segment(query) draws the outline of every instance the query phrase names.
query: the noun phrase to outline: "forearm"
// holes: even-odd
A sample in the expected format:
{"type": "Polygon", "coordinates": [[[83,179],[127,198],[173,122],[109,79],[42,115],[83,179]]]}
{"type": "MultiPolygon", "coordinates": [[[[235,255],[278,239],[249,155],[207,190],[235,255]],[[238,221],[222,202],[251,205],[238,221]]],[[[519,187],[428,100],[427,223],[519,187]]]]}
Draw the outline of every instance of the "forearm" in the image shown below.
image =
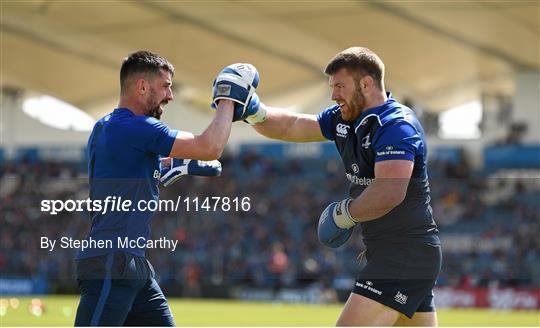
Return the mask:
{"type": "Polygon", "coordinates": [[[271,139],[286,140],[287,130],[293,125],[296,120],[296,114],[287,111],[283,109],[271,107],[261,104],[261,108],[263,105],[266,111],[266,119],[263,123],[254,124],[253,127],[258,133],[271,139]]]}
{"type": "Polygon", "coordinates": [[[406,193],[408,182],[404,179],[398,180],[400,179],[376,179],[373,184],[372,184],[365,189],[362,194],[350,202],[349,207],[349,212],[356,222],[363,222],[373,220],[382,217],[402,202],[406,193]]]}
{"type": "Polygon", "coordinates": [[[222,100],[219,104],[214,119],[203,133],[198,137],[203,140],[203,144],[210,148],[215,155],[215,159],[219,158],[221,155],[229,138],[231,130],[234,105],[232,101],[222,100]]]}
{"type": "Polygon", "coordinates": [[[318,229],[318,236],[320,241],[325,245],[333,248],[338,247],[345,243],[352,233],[352,229],[357,223],[374,220],[382,217],[404,201],[406,196],[409,182],[413,169],[413,162],[406,160],[389,160],[376,163],[375,168],[375,181],[365,189],[357,198],[353,199],[348,198],[341,201],[332,203],[323,211],[319,220],[318,229]]]}
{"type": "Polygon", "coordinates": [[[305,142],[322,141],[326,140],[322,134],[316,115],[296,113],[284,109],[269,107],[261,104],[266,111],[266,118],[263,122],[254,124],[252,125],[257,132],[269,138],[293,142],[305,142]]]}

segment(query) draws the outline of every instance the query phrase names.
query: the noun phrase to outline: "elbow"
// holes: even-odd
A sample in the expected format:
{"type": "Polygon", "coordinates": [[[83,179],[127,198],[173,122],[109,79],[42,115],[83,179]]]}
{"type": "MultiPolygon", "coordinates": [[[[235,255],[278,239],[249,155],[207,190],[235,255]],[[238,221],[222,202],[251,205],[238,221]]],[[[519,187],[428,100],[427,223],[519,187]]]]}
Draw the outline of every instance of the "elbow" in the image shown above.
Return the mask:
{"type": "Polygon", "coordinates": [[[399,192],[401,193],[395,192],[397,193],[393,193],[386,198],[387,201],[386,202],[387,206],[390,210],[400,205],[404,200],[406,196],[406,192],[399,192]]]}
{"type": "Polygon", "coordinates": [[[197,149],[198,147],[198,155],[196,159],[206,161],[216,160],[220,158],[224,150],[225,144],[223,143],[217,142],[211,138],[206,135],[198,136],[197,149]]]}
{"type": "Polygon", "coordinates": [[[212,149],[210,152],[207,160],[215,160],[219,159],[222,155],[224,150],[224,148],[215,147],[215,149],[212,149]]]}
{"type": "Polygon", "coordinates": [[[205,147],[206,151],[203,156],[202,160],[207,161],[215,160],[219,159],[222,155],[224,150],[224,146],[221,146],[214,143],[215,144],[210,144],[205,147]]]}
{"type": "Polygon", "coordinates": [[[375,183],[372,185],[375,190],[377,190],[376,194],[380,195],[381,199],[380,201],[381,207],[391,210],[396,207],[400,205],[405,199],[407,194],[408,186],[408,181],[406,184],[403,180],[405,179],[393,179],[388,178],[384,179],[376,179],[375,183]]]}

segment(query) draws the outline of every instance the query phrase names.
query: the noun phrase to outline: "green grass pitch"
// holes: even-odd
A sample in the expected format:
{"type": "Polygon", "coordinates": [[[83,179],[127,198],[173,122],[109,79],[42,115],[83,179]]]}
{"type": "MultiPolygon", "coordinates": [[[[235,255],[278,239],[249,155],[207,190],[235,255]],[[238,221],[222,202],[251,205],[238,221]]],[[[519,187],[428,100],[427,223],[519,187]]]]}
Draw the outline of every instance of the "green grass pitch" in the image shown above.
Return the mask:
{"type": "MultiPolygon", "coordinates": [[[[342,304],[321,305],[244,302],[227,300],[197,300],[169,298],[177,326],[333,326],[342,308],[342,304]]],[[[39,297],[39,301],[32,302],[32,297],[18,298],[3,296],[0,302],[0,326],[72,326],[78,301],[78,296],[53,296],[39,297]]],[[[502,311],[471,309],[440,309],[439,314],[440,326],[540,326],[540,311],[502,311]]]]}

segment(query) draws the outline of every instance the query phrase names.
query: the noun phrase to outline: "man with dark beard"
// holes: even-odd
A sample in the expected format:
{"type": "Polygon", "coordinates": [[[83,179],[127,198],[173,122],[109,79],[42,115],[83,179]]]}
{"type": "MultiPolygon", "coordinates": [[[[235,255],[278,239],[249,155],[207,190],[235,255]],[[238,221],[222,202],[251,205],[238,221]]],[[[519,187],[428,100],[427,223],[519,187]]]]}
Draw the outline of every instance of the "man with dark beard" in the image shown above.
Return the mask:
{"type": "Polygon", "coordinates": [[[246,121],[251,124],[257,132],[267,137],[286,141],[301,142],[332,140],[340,153],[350,185],[349,198],[329,205],[320,216],[318,231],[320,242],[331,248],[339,247],[349,239],[356,224],[361,224],[366,251],[367,263],[359,273],[355,285],[337,323],[340,326],[388,326],[397,325],[420,326],[437,326],[437,321],[432,290],[441,267],[441,251],[437,227],[432,217],[426,159],[427,149],[423,130],[413,111],[396,101],[384,88],[384,64],[374,52],[364,47],[352,47],[337,54],[328,64],[325,69],[332,91],[332,100],[338,104],[324,110],[318,115],[299,114],[261,104],[257,112],[247,117],[246,121]]]}
{"type": "MultiPolygon", "coordinates": [[[[250,98],[234,97],[239,94],[249,94],[245,91],[233,94],[226,100],[219,100],[215,117],[204,132],[198,135],[170,129],[159,120],[167,103],[173,100],[172,87],[173,66],[163,57],[147,51],[139,51],[128,56],[122,63],[120,74],[121,93],[118,108],[98,121],[95,125],[87,144],[90,198],[94,204],[100,201],[101,207],[91,212],[92,219],[90,232],[86,238],[94,246],[78,250],[76,268],[81,297],[75,321],[75,326],[173,326],[174,321],[166,299],[156,281],[153,268],[145,257],[145,242],[150,236],[150,221],[154,213],[148,204],[159,200],[160,156],[199,160],[214,160],[220,157],[229,137],[235,105],[249,103],[250,98]]],[[[231,85],[242,91],[242,87],[231,85]]]]}

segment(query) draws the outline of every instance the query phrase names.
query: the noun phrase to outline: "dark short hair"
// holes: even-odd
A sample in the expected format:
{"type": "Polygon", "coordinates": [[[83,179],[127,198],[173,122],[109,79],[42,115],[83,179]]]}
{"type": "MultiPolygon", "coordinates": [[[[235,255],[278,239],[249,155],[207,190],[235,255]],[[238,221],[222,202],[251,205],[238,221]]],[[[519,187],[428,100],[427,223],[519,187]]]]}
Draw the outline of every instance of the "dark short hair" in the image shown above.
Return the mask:
{"type": "Polygon", "coordinates": [[[123,60],[120,71],[120,84],[122,91],[126,81],[131,75],[135,74],[144,73],[159,74],[161,69],[168,72],[172,75],[174,75],[174,67],[169,61],[157,54],[147,51],[138,51],[129,55],[125,58],[123,60]]]}
{"type": "Polygon", "coordinates": [[[341,69],[344,68],[348,70],[350,74],[363,76],[368,75],[372,77],[379,88],[382,90],[383,86],[385,66],[382,61],[374,52],[367,48],[363,47],[352,47],[342,51],[332,58],[327,65],[324,71],[325,74],[329,75],[333,75],[341,69]]]}

